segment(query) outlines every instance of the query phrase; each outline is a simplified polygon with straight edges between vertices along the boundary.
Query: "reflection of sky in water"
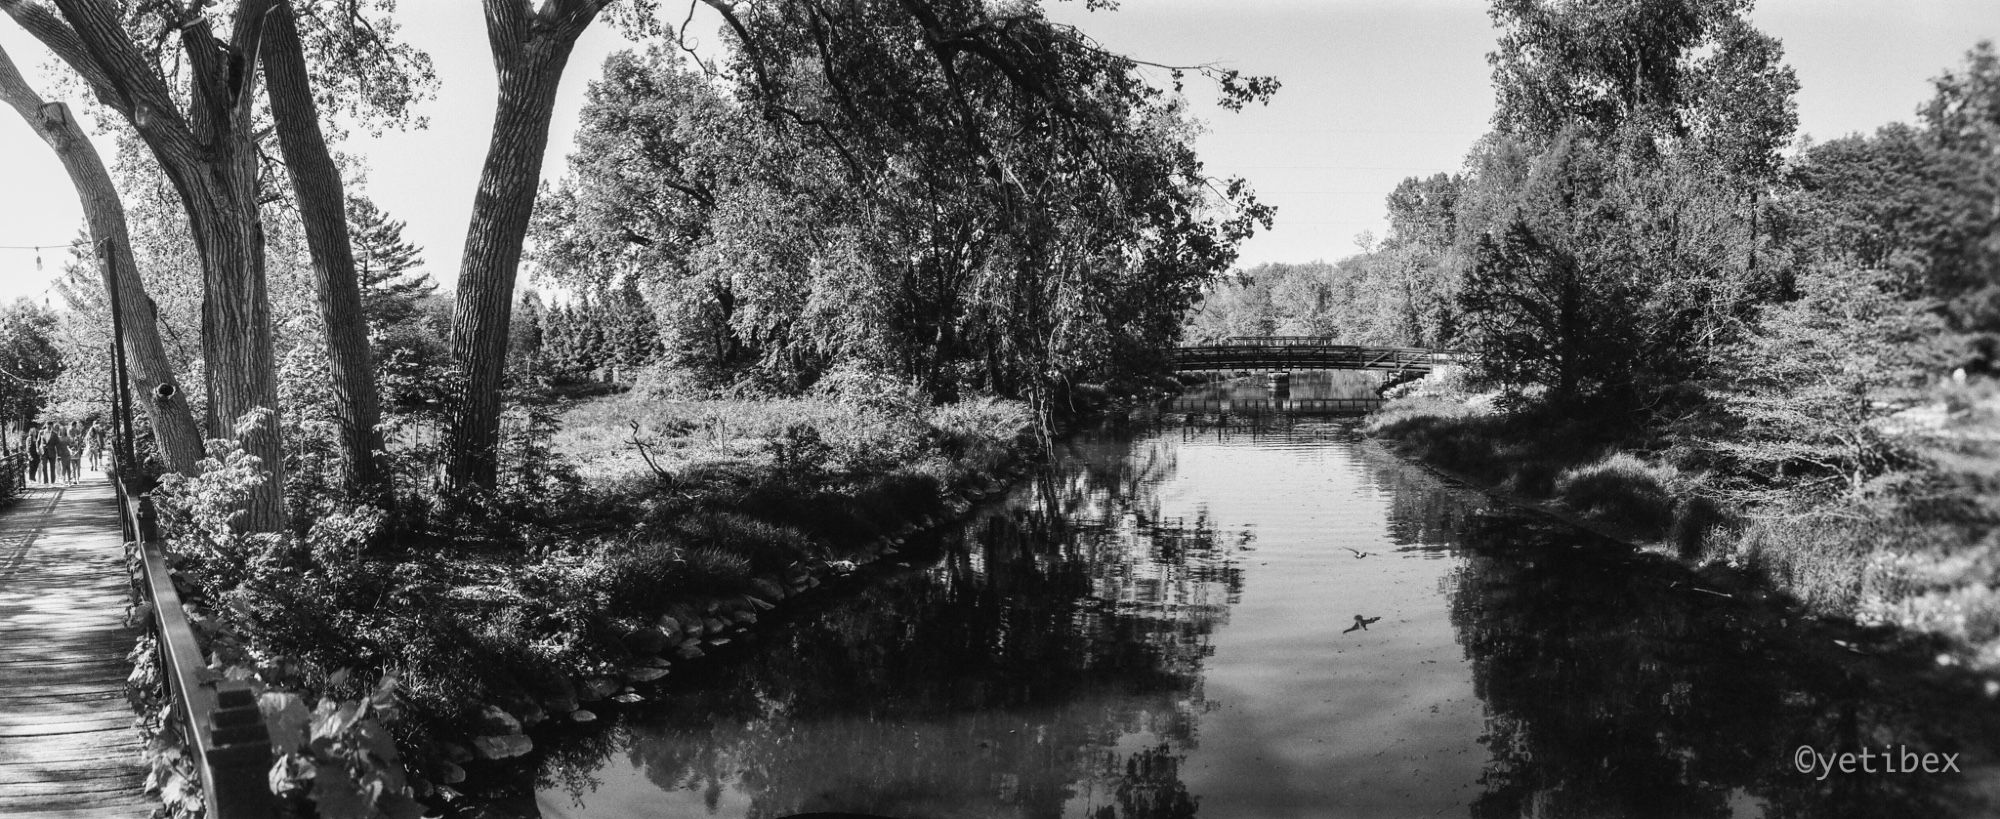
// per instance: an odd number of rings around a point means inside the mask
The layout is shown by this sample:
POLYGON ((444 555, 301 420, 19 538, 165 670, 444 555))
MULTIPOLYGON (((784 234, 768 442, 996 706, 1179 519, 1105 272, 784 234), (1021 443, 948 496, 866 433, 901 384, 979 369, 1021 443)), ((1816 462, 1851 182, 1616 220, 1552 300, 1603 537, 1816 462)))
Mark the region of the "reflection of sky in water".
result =
MULTIPOLYGON (((756 645, 677 678, 665 708, 632 714, 611 731, 554 751, 538 801, 545 815, 582 817, 775 816, 810 810, 851 810, 912 817, 1188 817, 1362 816, 1812 816, 1937 813, 1932 783, 1900 782, 1836 792, 1780 770, 1799 741, 1839 742, 1844 732, 1961 745, 1924 704, 1880 704, 1874 690, 1837 658, 1791 648, 1776 618, 1671 591, 1659 571, 1577 556, 1576 537, 1506 515, 1391 458, 1338 423, 1301 422, 1276 428, 1180 428, 1079 438, 1047 494, 1030 487, 976 522, 938 563, 878 578, 864 595, 826 595, 820 610, 763 632, 756 645), (1057 533, 1036 509, 1051 497, 1071 525, 1057 533), (1381 619, 1352 631, 1356 615, 1381 619)), ((1967 751, 1992 773, 1991 754, 1982 746, 1967 751)), ((1967 725, 1993 727, 1987 708, 1967 725)))

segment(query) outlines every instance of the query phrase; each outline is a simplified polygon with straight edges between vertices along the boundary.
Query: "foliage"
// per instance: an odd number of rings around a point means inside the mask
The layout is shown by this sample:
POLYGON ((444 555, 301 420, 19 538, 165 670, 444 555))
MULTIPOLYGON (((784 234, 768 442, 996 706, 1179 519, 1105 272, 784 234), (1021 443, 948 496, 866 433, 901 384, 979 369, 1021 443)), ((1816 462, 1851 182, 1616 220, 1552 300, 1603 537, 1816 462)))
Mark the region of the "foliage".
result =
POLYGON ((1227 276, 1206 289, 1199 307, 1189 314, 1185 333, 1190 341, 1213 342, 1236 336, 1298 335, 1334 337, 1339 343, 1367 345, 1445 347, 1456 340, 1456 305, 1448 288, 1456 285, 1431 250, 1413 245, 1397 245, 1330 264, 1323 262, 1300 264, 1267 263, 1227 276))
MULTIPOLYGON (((272 729, 275 759, 270 777, 273 792, 284 798, 311 802, 311 814, 326 819, 415 819, 424 813, 423 806, 414 799, 396 744, 386 725, 395 722, 400 710, 394 694, 396 682, 393 676, 383 676, 374 689, 358 700, 340 701, 326 697, 308 710, 307 699, 293 692, 265 691, 258 703, 272 729)), ((338 671, 328 682, 333 687, 343 686, 347 675, 338 671)))
POLYGON ((1567 404, 1629 388, 1619 380, 1633 374, 1633 350, 1605 342, 1629 335, 1633 295, 1608 267, 1579 256, 1578 250, 1543 238, 1529 225, 1516 221, 1500 237, 1483 237, 1459 301, 1466 318, 1463 343, 1491 378, 1510 385, 1548 387, 1554 401, 1567 404))
POLYGON ((1598 461, 1565 470, 1555 479, 1554 495, 1569 508, 1587 517, 1620 522, 1651 534, 1664 533, 1674 520, 1674 493, 1677 474, 1671 469, 1651 464, 1629 453, 1618 452, 1598 461))
POLYGON ((1489 13, 1502 31, 1497 50, 1491 55, 1496 93, 1495 129, 1543 146, 1580 127, 1601 138, 1619 134, 1651 150, 1652 140, 1692 137, 1705 153, 1719 158, 1732 174, 1754 178, 1770 176, 1797 123, 1794 102, 1798 84, 1775 39, 1752 28, 1745 18, 1752 0, 1669 0, 1616 4, 1555 3, 1544 0, 1495 0, 1489 13))
POLYGON ((627 276, 618 287, 606 287, 567 302, 544 305, 534 294, 524 298, 524 329, 528 334, 519 347, 529 369, 544 377, 562 381, 612 380, 611 373, 619 373, 619 380, 629 380, 660 357, 662 342, 653 311, 639 292, 635 278, 627 276))
MULTIPOLYGON (((885 3, 863 3, 808 18, 829 29, 809 37, 789 6, 740 9, 735 70, 718 81, 664 49, 614 56, 591 92, 570 173, 537 226, 542 267, 577 284, 637 273, 646 281, 670 355, 682 366, 752 369, 787 389, 803 387, 840 362, 856 361, 912 379, 939 398, 972 388, 1014 395, 1042 391, 1052 370, 1091 380, 1154 364, 1177 331, 1179 313, 1267 213, 1238 181, 1211 187, 1189 147, 1192 131, 1179 101, 1143 82, 1132 63, 1043 18, 1032 3, 1011 9, 997 47, 932 58, 886 44, 986 19, 985 2, 932 3, 918 15, 885 3)), ((1238 104, 1275 87, 1233 76, 1222 81, 1238 104)))
POLYGON ((1714 447, 1728 459, 1727 469, 1762 486, 1778 486, 1853 496, 1863 491, 1871 480, 1892 469, 1913 464, 1908 444, 1883 430, 1881 422, 1904 404, 1943 362, 1942 325, 1924 303, 1897 298, 1892 281, 1884 272, 1835 263, 1802 271, 1799 299, 1767 309, 1758 330, 1741 345, 1723 401, 1729 419, 1714 447))
POLYGON ((7 426, 25 430, 48 403, 51 384, 62 372, 65 365, 53 338, 57 323, 55 312, 22 298, 10 304, 0 305, 0 435, 5 435, 7 426))

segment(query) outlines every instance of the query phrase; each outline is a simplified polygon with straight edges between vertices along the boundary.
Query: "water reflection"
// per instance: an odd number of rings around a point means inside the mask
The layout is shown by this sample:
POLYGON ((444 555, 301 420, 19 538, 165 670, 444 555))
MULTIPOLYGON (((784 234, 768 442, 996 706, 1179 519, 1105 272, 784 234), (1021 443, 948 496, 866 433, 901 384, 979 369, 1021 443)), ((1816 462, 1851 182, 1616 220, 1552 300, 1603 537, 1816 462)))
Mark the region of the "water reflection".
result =
MULTIPOLYGON (((1211 651, 1209 637, 1242 591, 1242 575, 1229 551, 1249 534, 1221 535, 1207 518, 1162 519, 1151 488, 1173 475, 1171 447, 1130 450, 1091 438, 1074 445, 1052 492, 1026 491, 1024 497, 1054 497, 1057 506, 1025 501, 988 514, 960 534, 936 565, 880 579, 862 595, 840 600, 792 624, 723 673, 679 687, 666 711, 628 718, 620 727, 620 750, 667 799, 645 809, 651 816, 713 811, 755 817, 834 809, 900 816, 1014 816, 1191 817, 1196 802, 1176 775, 1182 749, 1193 746, 1202 663, 1211 651), (1147 736, 1148 747, 1126 748, 1125 738, 1147 736)), ((561 751, 553 779, 602 761, 561 751)), ((571 776, 579 802, 552 808, 597 807, 582 793, 598 783, 571 776)))
POLYGON ((1452 615, 1487 711, 1485 790, 1471 806, 1475 817, 1758 816, 1990 816, 1996 712, 1974 681, 1932 668, 1924 652, 1897 648, 1896 642, 1794 621, 1778 609, 1700 590, 1684 575, 1576 533, 1518 514, 1478 516, 1462 529, 1458 543, 1468 558, 1451 601, 1452 615), (1826 753, 1888 747, 1959 754, 1965 775, 1834 774, 1824 782, 1795 770, 1792 756, 1802 744, 1826 753), (1861 641, 1859 657, 1833 640, 1861 641))
POLYGON ((1383 402, 1376 391, 1385 378, 1381 373, 1354 371, 1318 371, 1308 372, 1263 374, 1214 382, 1174 397, 1161 407, 1167 412, 1198 417, 1212 423, 1218 419, 1263 420, 1270 416, 1361 415, 1379 408, 1383 402))
POLYGON ((544 741, 538 804, 549 816, 779 816, 822 809, 912 817, 1467 816, 1983 816, 1993 807, 1995 711, 1973 684, 1879 639, 1850 654, 1823 628, 1802 626, 1771 607, 1693 590, 1685 573, 1463 492, 1382 452, 1344 424, 1290 417, 1244 426, 1167 426, 1141 421, 1076 438, 1047 476, 934 545, 935 561, 854 580, 664 688, 657 702, 621 715, 607 729, 544 741), (1790 767, 1796 746, 1852 751, 1864 743, 1960 753, 1960 777, 1801 775, 1790 767), (1360 615, 1378 618, 1368 630, 1341 632, 1360 615))

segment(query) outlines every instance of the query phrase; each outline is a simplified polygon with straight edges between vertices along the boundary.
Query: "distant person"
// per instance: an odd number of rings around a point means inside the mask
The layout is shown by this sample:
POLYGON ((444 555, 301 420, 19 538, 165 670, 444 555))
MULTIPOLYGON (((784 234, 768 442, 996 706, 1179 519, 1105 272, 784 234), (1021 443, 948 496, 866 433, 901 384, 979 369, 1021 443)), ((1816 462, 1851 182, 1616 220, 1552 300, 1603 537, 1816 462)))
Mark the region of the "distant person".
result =
POLYGON ((67 452, 66 467, 67 478, 69 482, 74 483, 80 481, 81 466, 84 455, 85 441, 80 426, 71 439, 73 443, 67 452))
POLYGON ((38 426, 30 425, 24 443, 26 458, 22 471, 22 477, 23 485, 38 478, 42 452, 42 429, 38 426))
POLYGON ((69 447, 59 426, 50 426, 43 450, 44 478, 45 482, 53 484, 66 479, 69 456, 69 447))
POLYGON ((95 472, 103 471, 101 463, 106 436, 102 427, 97 423, 93 421, 84 434, 84 450, 85 456, 88 460, 90 469, 95 472))

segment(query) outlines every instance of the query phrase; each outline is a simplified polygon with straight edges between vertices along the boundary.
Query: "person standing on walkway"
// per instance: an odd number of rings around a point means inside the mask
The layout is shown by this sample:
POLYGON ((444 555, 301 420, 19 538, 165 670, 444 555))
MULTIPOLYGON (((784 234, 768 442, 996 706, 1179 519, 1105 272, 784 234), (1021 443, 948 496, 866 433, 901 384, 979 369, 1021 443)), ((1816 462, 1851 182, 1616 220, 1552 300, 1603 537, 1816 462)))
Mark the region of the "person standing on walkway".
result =
POLYGON ((66 478, 69 449, 59 426, 51 425, 48 429, 48 435, 45 441, 43 453, 45 482, 53 484, 66 478))
POLYGON ((71 445, 68 450, 65 465, 68 482, 75 483, 80 480, 81 465, 85 446, 83 433, 80 424, 72 427, 71 445))
POLYGON ((23 485, 38 478, 41 460, 42 432, 39 426, 30 425, 24 443, 24 450, 26 458, 22 476, 23 485))
POLYGON ((88 460, 92 471, 102 471, 101 460, 105 435, 103 428, 94 420, 84 432, 84 453, 88 460))

